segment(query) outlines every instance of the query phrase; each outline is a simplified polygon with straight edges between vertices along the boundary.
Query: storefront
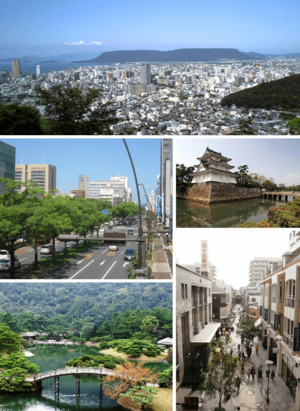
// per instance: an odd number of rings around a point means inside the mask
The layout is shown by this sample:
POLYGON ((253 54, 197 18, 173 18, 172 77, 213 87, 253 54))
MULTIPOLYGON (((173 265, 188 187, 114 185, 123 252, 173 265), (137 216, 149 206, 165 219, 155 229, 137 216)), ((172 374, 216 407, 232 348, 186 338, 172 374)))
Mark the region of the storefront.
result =
POLYGON ((282 358, 282 377, 286 384, 294 401, 295 401, 296 396, 297 384, 297 378, 294 376, 293 371, 294 368, 291 362, 287 356, 283 355, 282 358))
POLYGON ((278 349, 276 341, 271 336, 270 340, 269 353, 269 360, 273 361, 276 366, 277 364, 277 355, 278 349))

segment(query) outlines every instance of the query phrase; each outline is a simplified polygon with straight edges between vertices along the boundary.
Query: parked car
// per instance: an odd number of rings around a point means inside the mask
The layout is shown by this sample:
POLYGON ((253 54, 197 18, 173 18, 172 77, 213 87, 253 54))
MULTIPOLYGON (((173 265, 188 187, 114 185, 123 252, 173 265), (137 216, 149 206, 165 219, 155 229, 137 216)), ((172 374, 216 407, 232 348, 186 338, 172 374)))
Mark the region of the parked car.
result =
POLYGON ((112 251, 117 251, 118 250, 118 246, 114 245, 110 245, 112 246, 109 246, 109 250, 112 251))
POLYGON ((127 232, 127 235, 133 235, 134 233, 135 232, 131 229, 130 228, 127 232))
POLYGON ((53 250, 53 246, 51 245, 43 245, 41 248, 40 253, 43 254, 52 254, 53 250))
POLYGON ((124 256, 124 260, 129 260, 130 262, 133 258, 134 260, 135 255, 133 254, 135 254, 135 250, 131 248, 130 248, 126 250, 124 256))
POLYGON ((2 256, 6 256, 9 257, 10 256, 9 251, 5 250, 0 250, 0 259, 2 256))
MULTIPOLYGON (((10 257, 0 257, 0 271, 9 271, 11 268, 11 261, 10 257)), ((21 266, 21 264, 17 257, 15 255, 15 268, 20 268, 21 266)))

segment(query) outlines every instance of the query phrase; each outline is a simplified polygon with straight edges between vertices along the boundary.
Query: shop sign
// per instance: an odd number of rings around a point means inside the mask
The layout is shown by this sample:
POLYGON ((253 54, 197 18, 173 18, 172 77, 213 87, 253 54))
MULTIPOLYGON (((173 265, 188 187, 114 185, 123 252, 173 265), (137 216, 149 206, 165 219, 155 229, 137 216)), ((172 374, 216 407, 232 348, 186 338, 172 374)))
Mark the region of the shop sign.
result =
POLYGON ((297 387, 297 380, 288 380, 286 383, 287 386, 290 387, 297 387))
POLYGON ((267 321, 268 321, 268 309, 265 308, 264 313, 264 320, 267 321))
POLYGON ((276 314, 274 316, 274 330, 278 330, 279 328, 279 316, 280 315, 276 314))
POLYGON ((299 351, 300 347, 300 328, 294 328, 294 334, 293 347, 293 351, 299 351))

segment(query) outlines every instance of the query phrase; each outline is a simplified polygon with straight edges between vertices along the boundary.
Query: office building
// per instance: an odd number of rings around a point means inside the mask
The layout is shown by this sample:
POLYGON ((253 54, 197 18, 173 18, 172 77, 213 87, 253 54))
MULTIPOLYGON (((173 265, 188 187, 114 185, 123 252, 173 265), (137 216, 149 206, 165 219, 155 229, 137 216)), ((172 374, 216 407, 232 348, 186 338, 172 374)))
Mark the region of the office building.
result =
POLYGON ((172 220, 173 212, 173 191, 172 187, 173 177, 173 160, 172 139, 161 139, 161 165, 160 169, 161 173, 160 191, 160 195, 162 199, 161 204, 162 208, 161 213, 161 219, 164 224, 169 227, 172 227, 172 224, 170 224, 170 220, 172 220))
POLYGON ((12 70, 11 77, 20 77, 20 60, 18 59, 13 59, 12 62, 12 70))
MULTIPOLYGON (((15 179, 15 166, 16 148, 10 145, 0 141, 0 178, 9 178, 13 180, 15 179)), ((2 184, 0 184, 0 194, 3 194, 5 190, 5 186, 2 184)))
POLYGON ((79 178, 79 184, 78 189, 80 190, 84 190, 85 192, 85 198, 89 198, 89 176, 84 175, 80 175, 79 178))
POLYGON ((151 83, 151 69, 150 64, 146 63, 142 63, 141 65, 140 72, 140 83, 148 85, 151 83))
POLYGON ((209 358, 209 353, 208 346, 219 334, 220 323, 216 323, 212 321, 212 280, 204 276, 189 269, 185 266, 176 264, 176 333, 177 339, 176 366, 176 372, 177 382, 181 383, 185 373, 190 376, 192 367, 196 375, 200 375, 200 369, 206 368, 209 358))
MULTIPOLYGON (((114 176, 110 178, 106 181, 102 180, 97 180, 90 182, 90 196, 88 197, 95 199, 99 199, 101 194, 100 191, 106 189, 109 184, 110 189, 114 190, 117 195, 122 198, 122 202, 127 202, 132 201, 132 195, 131 190, 128 186, 128 177, 123 176, 114 176)), ((104 195, 104 192, 101 193, 104 195)))
POLYGON ((56 190, 56 167, 49 164, 35 164, 31 165, 15 165, 15 181, 26 182, 30 180, 36 182, 38 187, 42 187, 44 191, 48 193, 52 190, 56 190))
POLYGON ((40 65, 37 65, 36 68, 36 77, 40 76, 40 65))
POLYGON ((71 193, 75 195, 76 198, 85 198, 85 190, 72 190, 71 193))

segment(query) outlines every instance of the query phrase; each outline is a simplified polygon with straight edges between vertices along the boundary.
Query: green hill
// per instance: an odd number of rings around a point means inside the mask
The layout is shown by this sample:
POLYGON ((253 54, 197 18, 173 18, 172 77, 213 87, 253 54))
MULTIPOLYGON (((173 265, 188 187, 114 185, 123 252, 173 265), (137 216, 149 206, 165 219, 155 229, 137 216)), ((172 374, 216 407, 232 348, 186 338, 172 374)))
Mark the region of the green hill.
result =
POLYGON ((238 107, 269 109, 280 110, 300 110, 300 74, 297 74, 278 80, 267 83, 260 84, 252 88, 234 93, 227 96, 222 99, 221 104, 223 106, 230 106, 234 104, 238 107))

